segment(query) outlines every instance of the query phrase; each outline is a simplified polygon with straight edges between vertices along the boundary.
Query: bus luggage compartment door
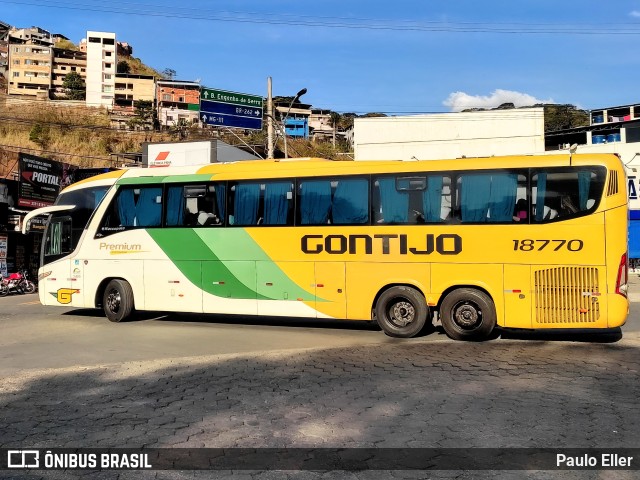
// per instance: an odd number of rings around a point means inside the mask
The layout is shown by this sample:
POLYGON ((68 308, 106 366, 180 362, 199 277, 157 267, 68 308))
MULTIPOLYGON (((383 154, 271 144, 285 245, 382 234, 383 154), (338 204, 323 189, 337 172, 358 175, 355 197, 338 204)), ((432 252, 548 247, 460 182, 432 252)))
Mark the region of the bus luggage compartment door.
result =
POLYGON ((511 328, 524 328, 529 329, 532 325, 532 318, 531 314, 532 306, 531 277, 531 267, 528 265, 504 265, 504 303, 505 307, 504 318, 504 326, 511 328))

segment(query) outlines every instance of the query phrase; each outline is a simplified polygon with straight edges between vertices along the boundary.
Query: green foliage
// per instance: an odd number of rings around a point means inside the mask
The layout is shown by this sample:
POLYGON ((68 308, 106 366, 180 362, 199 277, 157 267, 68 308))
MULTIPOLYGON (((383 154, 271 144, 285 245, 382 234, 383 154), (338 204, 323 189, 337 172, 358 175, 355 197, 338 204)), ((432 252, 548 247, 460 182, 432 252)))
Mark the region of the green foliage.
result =
POLYGON ((128 126, 133 129, 146 128, 155 129, 157 125, 157 115, 156 111, 153 107, 153 101, 138 100, 134 102, 134 117, 127 122, 128 126))
POLYGON ((188 138, 189 134, 189 123, 185 119, 181 118, 169 129, 170 133, 178 140, 184 140, 188 138))
POLYGON ((131 68, 128 62, 124 60, 120 60, 117 65, 117 73, 127 74, 131 73, 131 68))
POLYGON ((165 68, 161 73, 165 79, 172 80, 176 77, 177 73, 174 69, 169 68, 165 68))
POLYGON ((77 72, 70 72, 64 77, 63 82, 63 86, 66 92, 67 98, 74 100, 84 100, 86 95, 86 87, 82 78, 77 72))
POLYGON ((545 132, 568 129, 583 126, 588 126, 590 121, 588 112, 584 110, 578 109, 573 105, 566 104, 564 105, 558 105, 552 104, 550 105, 544 105, 544 112, 545 132))
POLYGON ((29 140, 37 144, 42 148, 46 148, 50 141, 51 140, 49 127, 40 123, 36 123, 32 128, 29 134, 29 140))
POLYGON ((68 50, 79 51, 79 47, 69 40, 63 40, 65 39, 61 40, 55 44, 55 48, 58 48, 68 50))

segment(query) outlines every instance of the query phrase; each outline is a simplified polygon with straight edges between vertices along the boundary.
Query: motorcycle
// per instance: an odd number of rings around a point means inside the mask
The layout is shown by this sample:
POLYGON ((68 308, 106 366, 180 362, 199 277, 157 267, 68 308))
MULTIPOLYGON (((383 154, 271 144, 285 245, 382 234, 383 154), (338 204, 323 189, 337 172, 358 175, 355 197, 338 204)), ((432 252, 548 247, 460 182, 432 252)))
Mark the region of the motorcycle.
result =
POLYGON ((20 287, 24 292, 28 294, 36 292, 37 288, 37 284, 29 279, 29 274, 27 270, 22 270, 17 274, 21 276, 20 283, 20 287))
POLYGON ((21 272, 11 274, 5 278, 0 277, 0 296, 6 296, 13 291, 16 293, 34 293, 36 290, 36 285, 28 279, 28 274, 26 270, 22 270, 21 272))

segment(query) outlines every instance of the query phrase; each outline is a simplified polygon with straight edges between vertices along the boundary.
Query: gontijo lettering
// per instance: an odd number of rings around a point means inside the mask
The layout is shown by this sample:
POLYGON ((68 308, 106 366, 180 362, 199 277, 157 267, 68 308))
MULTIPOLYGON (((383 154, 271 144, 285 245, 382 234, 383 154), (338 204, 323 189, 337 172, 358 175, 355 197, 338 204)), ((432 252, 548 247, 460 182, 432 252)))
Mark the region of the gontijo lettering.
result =
POLYGON ((410 244, 406 234, 378 234, 374 235, 356 234, 354 235, 304 235, 301 239, 301 250, 308 254, 318 254, 324 252, 331 254, 352 254, 363 253, 369 255, 373 254, 374 244, 381 246, 382 254, 398 253, 402 255, 428 255, 436 252, 441 255, 457 255, 462 252, 462 238, 456 234, 442 234, 438 235, 430 234, 425 235, 424 243, 410 244))

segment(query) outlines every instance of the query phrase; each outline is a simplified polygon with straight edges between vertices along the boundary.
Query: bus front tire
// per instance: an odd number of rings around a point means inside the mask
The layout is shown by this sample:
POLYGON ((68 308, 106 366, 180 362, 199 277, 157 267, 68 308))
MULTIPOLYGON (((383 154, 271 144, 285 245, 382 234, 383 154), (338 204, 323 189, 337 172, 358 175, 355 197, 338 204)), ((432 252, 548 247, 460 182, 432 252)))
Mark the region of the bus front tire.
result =
POLYGON ((103 308, 107 318, 112 322, 120 322, 129 318, 134 310, 134 298, 132 289, 129 283, 123 280, 115 279, 109 282, 105 290, 103 297, 103 308))
POLYGON ((480 341, 488 338, 496 325, 496 313, 495 306, 491 298, 482 291, 470 288, 460 288, 449 293, 442 302, 440 309, 441 322, 446 334, 454 340, 463 340, 480 341))
POLYGON ((381 294, 376 304, 375 311, 376 321, 385 334, 392 337, 408 338, 416 335, 424 328, 428 314, 428 308, 424 297, 420 292, 410 287, 400 286, 390 288, 381 294))

